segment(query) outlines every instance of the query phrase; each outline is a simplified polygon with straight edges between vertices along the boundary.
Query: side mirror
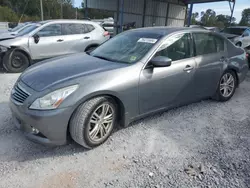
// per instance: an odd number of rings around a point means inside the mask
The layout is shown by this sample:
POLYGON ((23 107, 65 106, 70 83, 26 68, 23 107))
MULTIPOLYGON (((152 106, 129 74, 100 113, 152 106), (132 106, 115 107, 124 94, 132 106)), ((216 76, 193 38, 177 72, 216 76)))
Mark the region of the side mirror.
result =
POLYGON ((39 35, 36 34, 32 37, 34 38, 34 42, 37 44, 38 43, 40 39, 39 35))
POLYGON ((152 58, 150 62, 154 67, 166 67, 171 66, 172 60, 170 58, 163 56, 158 56, 153 58, 152 58))

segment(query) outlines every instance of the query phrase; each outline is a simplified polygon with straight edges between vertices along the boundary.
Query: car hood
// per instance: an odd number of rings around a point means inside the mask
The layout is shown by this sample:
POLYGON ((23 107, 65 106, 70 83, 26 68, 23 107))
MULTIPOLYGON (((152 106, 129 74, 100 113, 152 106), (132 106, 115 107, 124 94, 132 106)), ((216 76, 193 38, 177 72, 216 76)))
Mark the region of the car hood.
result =
POLYGON ((41 91, 49 88, 54 85, 77 78, 106 71, 123 67, 129 65, 120 63, 112 62, 93 57, 84 53, 75 54, 67 56, 59 57, 41 62, 27 69, 20 77, 21 81, 33 89, 37 91, 41 91))
POLYGON ((7 33, 1 33, 0 36, 0 41, 11 39, 15 38, 15 35, 13 35, 9 32, 7 33))

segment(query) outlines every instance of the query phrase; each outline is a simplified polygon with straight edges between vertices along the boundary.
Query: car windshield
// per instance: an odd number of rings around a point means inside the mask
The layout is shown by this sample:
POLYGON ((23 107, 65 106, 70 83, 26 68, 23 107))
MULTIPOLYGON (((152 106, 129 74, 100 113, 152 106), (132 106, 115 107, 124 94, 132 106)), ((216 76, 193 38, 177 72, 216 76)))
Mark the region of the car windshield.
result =
POLYGON ((22 36, 27 34, 39 27, 39 25, 35 24, 37 25, 31 25, 26 27, 17 34, 16 36, 22 36))
POLYGON ((242 35, 243 33, 246 29, 247 28, 226 28, 222 31, 225 33, 237 35, 242 35))
POLYGON ((155 44, 162 36, 161 34, 146 32, 136 31, 132 31, 134 32, 126 32, 119 35, 108 41, 93 51, 90 55, 103 59, 105 59, 111 61, 119 62, 123 63, 132 64, 142 59, 146 54, 155 44))
POLYGON ((25 26, 24 24, 21 24, 17 26, 10 30, 10 32, 15 32, 25 26))

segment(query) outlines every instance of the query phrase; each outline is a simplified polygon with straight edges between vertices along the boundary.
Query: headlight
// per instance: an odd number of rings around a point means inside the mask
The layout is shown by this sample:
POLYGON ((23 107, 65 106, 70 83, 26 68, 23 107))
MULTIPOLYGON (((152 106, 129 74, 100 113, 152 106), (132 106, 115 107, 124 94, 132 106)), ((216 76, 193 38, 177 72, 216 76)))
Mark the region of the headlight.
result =
POLYGON ((0 52, 4 52, 8 51, 8 48, 4 46, 0 46, 0 52))
POLYGON ((41 98, 36 99, 29 108, 31 109, 44 110, 56 109, 64 100, 78 88, 78 85, 74 85, 72 86, 66 87, 52 92, 48 94, 41 98))

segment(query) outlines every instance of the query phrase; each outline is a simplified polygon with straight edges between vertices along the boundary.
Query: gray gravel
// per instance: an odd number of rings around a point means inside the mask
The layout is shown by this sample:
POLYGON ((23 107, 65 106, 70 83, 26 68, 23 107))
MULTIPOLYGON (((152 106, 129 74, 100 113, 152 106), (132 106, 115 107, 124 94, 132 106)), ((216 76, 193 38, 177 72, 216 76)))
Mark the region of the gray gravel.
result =
POLYGON ((153 187, 157 188, 166 187, 212 187, 237 187, 241 188, 250 187, 250 110, 250 73, 247 79, 236 92, 235 96, 229 102, 223 103, 208 100, 171 110, 134 123, 130 127, 115 132, 107 142, 98 148, 88 151, 73 143, 62 147, 50 148, 39 145, 26 140, 21 132, 15 128, 13 123, 8 105, 8 101, 10 90, 18 75, 1 73, 0 78, 0 188, 8 188, 67 188, 132 187, 153 187))

